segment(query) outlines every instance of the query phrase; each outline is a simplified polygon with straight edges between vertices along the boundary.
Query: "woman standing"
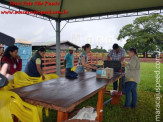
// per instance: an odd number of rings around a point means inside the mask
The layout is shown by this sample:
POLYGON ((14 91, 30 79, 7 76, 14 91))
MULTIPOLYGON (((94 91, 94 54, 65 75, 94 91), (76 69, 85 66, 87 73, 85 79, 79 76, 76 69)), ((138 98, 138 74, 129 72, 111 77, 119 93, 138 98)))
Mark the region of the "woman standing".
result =
POLYGON ((15 72, 20 71, 21 71, 22 67, 22 59, 21 59, 19 55, 18 57, 18 47, 16 46, 10 46, 8 47, 7 47, 2 57, 1 61, 1 65, 2 69, 1 70, 1 74, 5 75, 7 78, 11 77, 11 74, 12 76, 15 72))
POLYGON ((41 60, 44 56, 46 52, 46 49, 42 47, 43 48, 41 48, 37 51, 35 53, 29 61, 26 66, 25 71, 26 74, 32 77, 38 77, 42 76, 43 81, 45 79, 42 69, 42 61, 41 60))
POLYGON ((85 46, 83 46, 84 50, 84 52, 83 50, 79 57, 78 64, 75 70, 76 73, 84 73, 85 69, 85 68, 96 69, 98 68, 90 66, 87 62, 88 61, 88 57, 87 54, 90 53, 91 49, 91 45, 89 44, 85 44, 85 46))
POLYGON ((136 49, 132 48, 130 48, 128 52, 130 59, 128 63, 127 65, 126 63, 126 67, 127 69, 125 77, 126 77, 126 81, 125 86, 126 94, 125 107, 128 108, 130 107, 131 95, 132 92, 132 102, 131 107, 134 108, 136 107, 137 99, 137 85, 140 81, 140 63, 138 58, 137 55, 136 49))

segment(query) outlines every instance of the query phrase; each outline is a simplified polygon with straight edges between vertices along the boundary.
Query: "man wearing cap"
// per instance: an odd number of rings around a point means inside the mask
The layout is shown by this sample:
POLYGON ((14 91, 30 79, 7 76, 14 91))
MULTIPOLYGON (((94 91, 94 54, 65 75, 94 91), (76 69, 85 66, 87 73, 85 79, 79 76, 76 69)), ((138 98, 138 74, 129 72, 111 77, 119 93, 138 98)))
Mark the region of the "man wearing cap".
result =
POLYGON ((71 70, 71 69, 73 66, 73 61, 74 55, 73 54, 74 48, 73 47, 69 47, 68 50, 69 52, 65 55, 64 60, 64 64, 66 68, 66 72, 72 71, 71 70))

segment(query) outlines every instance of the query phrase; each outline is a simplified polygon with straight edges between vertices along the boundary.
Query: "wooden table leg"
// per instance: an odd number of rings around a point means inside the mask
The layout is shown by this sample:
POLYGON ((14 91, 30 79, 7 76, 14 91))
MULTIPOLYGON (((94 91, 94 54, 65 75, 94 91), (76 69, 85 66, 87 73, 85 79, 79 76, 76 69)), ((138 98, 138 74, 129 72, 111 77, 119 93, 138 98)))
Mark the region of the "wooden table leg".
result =
POLYGON ((57 122, 62 122, 66 120, 68 120, 68 114, 69 113, 65 112, 58 111, 57 120, 57 122))
POLYGON ((120 78, 119 81, 119 91, 122 91, 122 78, 120 78))
POLYGON ((96 121, 102 122, 103 120, 103 101, 105 88, 101 90, 98 94, 97 108, 96 111, 97 109, 97 114, 96 121))

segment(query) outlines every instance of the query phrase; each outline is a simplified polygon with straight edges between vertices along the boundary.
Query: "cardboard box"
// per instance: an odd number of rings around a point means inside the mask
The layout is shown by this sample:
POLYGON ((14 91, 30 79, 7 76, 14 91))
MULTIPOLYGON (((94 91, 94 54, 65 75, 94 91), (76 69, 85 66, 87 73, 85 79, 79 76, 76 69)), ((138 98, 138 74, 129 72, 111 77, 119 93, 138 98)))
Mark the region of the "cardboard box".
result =
POLYGON ((96 78, 102 78, 111 79, 112 78, 114 73, 113 68, 99 68, 98 70, 97 68, 96 74, 96 78))

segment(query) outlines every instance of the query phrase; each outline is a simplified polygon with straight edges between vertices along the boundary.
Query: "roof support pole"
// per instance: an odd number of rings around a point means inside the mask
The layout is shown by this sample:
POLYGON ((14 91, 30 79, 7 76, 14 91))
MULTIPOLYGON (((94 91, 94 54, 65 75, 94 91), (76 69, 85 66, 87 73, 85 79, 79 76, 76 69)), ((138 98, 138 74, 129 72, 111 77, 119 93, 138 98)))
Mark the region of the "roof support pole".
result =
POLYGON ((61 74, 61 69, 60 64, 61 66, 60 57, 60 23, 61 21, 60 20, 56 20, 56 71, 58 72, 56 72, 59 77, 61 74))

